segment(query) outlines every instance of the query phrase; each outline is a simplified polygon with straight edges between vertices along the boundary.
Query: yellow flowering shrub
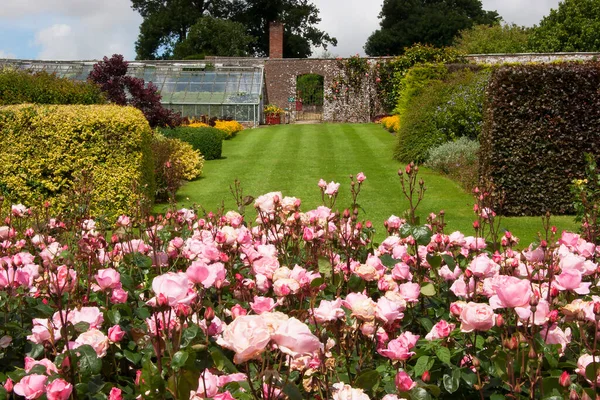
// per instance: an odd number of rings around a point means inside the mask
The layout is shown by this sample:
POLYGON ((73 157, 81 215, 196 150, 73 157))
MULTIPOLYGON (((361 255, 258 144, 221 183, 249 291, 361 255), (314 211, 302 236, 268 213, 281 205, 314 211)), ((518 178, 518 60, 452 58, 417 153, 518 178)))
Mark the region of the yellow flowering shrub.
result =
POLYGON ((397 115, 393 115, 391 116, 385 117, 380 120, 380 122, 386 130, 393 133, 394 132, 398 132, 398 131, 400 127, 400 117, 397 115))
POLYGON ((202 122, 193 121, 188 124, 185 126, 196 128, 204 127, 208 127, 209 125, 202 122))
POLYGON ((32 207, 40 206, 48 200, 52 212, 59 213, 74 211, 70 207, 77 202, 75 197, 85 195, 91 216, 97 217, 104 216, 111 218, 124 213, 132 214, 140 205, 151 205, 154 193, 154 168, 151 143, 153 133, 143 113, 136 108, 111 105, 31 105, 0 106, 0 193, 10 201, 32 207), (80 190, 82 184, 81 176, 88 176, 85 182, 86 190, 80 190))
POLYGON ((217 120, 215 123, 215 127, 225 133, 226 137, 224 138, 228 139, 236 136, 236 134, 244 129, 243 125, 236 121, 228 121, 217 120))

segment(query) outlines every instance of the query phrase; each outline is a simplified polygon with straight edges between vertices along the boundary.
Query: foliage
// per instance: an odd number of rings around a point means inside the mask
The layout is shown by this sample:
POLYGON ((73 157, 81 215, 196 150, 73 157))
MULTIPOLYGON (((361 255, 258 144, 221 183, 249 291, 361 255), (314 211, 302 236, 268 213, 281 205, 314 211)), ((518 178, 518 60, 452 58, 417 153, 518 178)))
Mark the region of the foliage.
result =
POLYGON ((50 74, 44 71, 37 72, 33 72, 5 67, 0 67, 0 105, 6 105, 30 103, 43 104, 103 104, 105 100, 100 90, 94 85, 82 82, 78 82, 64 78, 60 78, 53 74, 50 74))
POLYGON ((249 45, 254 41, 253 37, 247 35, 245 26, 243 24, 222 19, 207 16, 201 18, 191 27, 184 40, 175 45, 173 51, 173 59, 185 59, 194 55, 215 56, 242 57, 248 55, 249 45))
POLYGON ((217 120, 213 126, 221 131, 225 134, 224 139, 228 139, 232 138, 236 136, 238 132, 242 131, 244 129, 243 125, 236 121, 231 121, 217 120))
POLYGON ((589 241, 597 244, 600 240, 600 222, 599 218, 600 200, 600 175, 594 155, 587 152, 584 156, 586 162, 585 175, 585 179, 578 179, 574 180, 571 186, 571 190, 574 200, 574 206, 576 214, 576 220, 581 223, 582 231, 581 229, 582 237, 589 241))
POLYGON ((267 115, 278 115, 283 113, 285 111, 282 109, 274 104, 269 104, 264 107, 264 113, 267 115))
POLYGON ((388 116, 383 118, 379 121, 385 129, 389 131, 391 133, 397 133, 400 127, 400 118, 397 114, 392 116, 388 116))
MULTIPOLYGON (((316 26, 320 21, 318 8, 313 4, 304 0, 170 0, 158 2, 153 0, 131 0, 133 9, 140 13, 143 19, 136 45, 137 59, 168 59, 173 57, 174 49, 188 38, 188 34, 193 26, 205 16, 241 23, 246 29, 246 36, 254 39, 246 51, 255 56, 267 56, 269 49, 269 23, 275 21, 284 23, 284 57, 309 57, 312 53, 312 47, 336 45, 337 41, 326 33, 320 30, 316 26)), ((210 34, 217 37, 220 33, 211 27, 210 34)), ((228 50, 220 45, 219 50, 228 50)), ((241 46, 243 42, 236 42, 241 46)))
POLYGON ((211 127, 202 127, 198 128, 186 127, 180 127, 172 129, 162 129, 161 131, 166 137, 178 139, 190 144, 194 150, 198 150, 204 158, 206 160, 220 159, 222 154, 222 142, 224 138, 224 133, 218 129, 211 127))
POLYGON ((574 212, 569 192, 569 186, 574 179, 584 179, 585 169, 584 152, 599 154, 600 142, 596 133, 596 128, 600 122, 600 94, 597 89, 600 84, 600 65, 596 62, 581 63, 555 63, 551 64, 506 66, 494 71, 489 85, 484 127, 480 140, 482 146, 480 162, 481 176, 490 181, 505 195, 503 212, 509 215, 540 215, 548 211, 558 214, 574 212))
MULTIPOLYGON (((598 344, 596 340, 600 310, 596 272, 599 258, 594 245, 567 231, 557 238, 548 225, 542 242, 521 253, 512 248, 519 240, 509 232, 497 237, 498 219, 490 208, 486 194, 478 193, 475 205, 476 236, 444 232, 444 217, 430 216, 425 226, 392 216, 386 220, 388 238, 379 246, 372 242, 373 227, 359 213, 358 200, 366 175, 351 175, 349 208, 333 210, 341 184, 318 182, 324 203, 315 209, 301 210, 301 201, 272 191, 253 200, 244 196, 238 183, 235 190, 237 204, 255 205, 259 218, 249 220, 236 211, 199 214, 195 209, 173 209, 160 216, 121 216, 113 223, 91 220, 65 221, 33 212, 24 206, 0 207, 1 232, 6 237, 0 251, 0 302, 1 336, 0 395, 40 398, 61 388, 59 398, 102 399, 194 400, 215 399, 273 400, 283 393, 290 399, 357 399, 510 398, 518 400, 594 396, 598 388, 598 344)), ((418 168, 411 164, 399 172, 403 192, 413 206, 407 212, 413 216, 424 191, 424 182, 417 176, 418 168)))
POLYGON ((412 68, 404 79, 405 94, 402 94, 398 109, 401 121, 400 129, 397 135, 397 144, 394 151, 394 158, 406 162, 414 161, 420 163, 426 160, 429 150, 442 144, 460 137, 477 138, 482 128, 482 113, 485 91, 489 78, 489 72, 485 70, 479 71, 473 71, 465 66, 457 71, 450 74, 443 80, 437 79, 427 80, 427 78, 444 76, 437 65, 422 65, 412 68))
POLYGON ((408 70, 405 76, 403 76, 398 84, 399 91, 398 102, 394 112, 402 118, 404 114, 410 110, 410 104, 422 93, 424 89, 435 81, 442 81, 448 74, 448 68, 443 64, 431 64, 427 63, 417 65, 408 70))
POLYGON ((491 24, 499 20, 498 14, 494 11, 484 11, 480 0, 447 1, 443 0, 384 0, 379 18, 381 19, 380 29, 375 31, 368 39, 364 47, 367 54, 371 56, 382 56, 401 55, 405 48, 417 43, 422 43, 440 47, 451 45, 454 38, 460 31, 478 24, 491 24))
POLYGON ((478 142, 467 137, 461 137, 456 140, 447 142, 439 146, 430 149, 428 155, 425 166, 449 176, 454 180, 460 183, 463 188, 469 192, 477 186, 479 175, 478 166, 479 146, 478 142))
POLYGON ((193 180, 201 175, 204 159, 198 150, 195 150, 190 144, 178 139, 165 137, 159 133, 154 136, 152 147, 155 161, 154 166, 156 181, 156 201, 174 200, 176 192, 181 186, 184 180, 193 180))
POLYGON ((417 44, 405 49, 404 54, 391 60, 382 61, 378 61, 375 67, 375 79, 377 96, 383 108, 386 113, 391 113, 398 104, 402 89, 401 82, 404 77, 410 68, 418 64, 427 63, 441 63, 445 64, 454 63, 465 63, 466 61, 461 53, 452 48, 437 48, 430 46, 417 44))
POLYGON ((467 54, 501 54, 524 53, 530 52, 529 41, 532 29, 514 24, 506 24, 496 23, 492 25, 476 25, 468 29, 460 31, 454 40, 454 47, 460 52, 467 54))
POLYGON ((126 75, 129 63, 124 60, 122 55, 115 54, 109 59, 105 56, 103 60, 94 65, 93 69, 90 73, 88 80, 98 85, 109 101, 119 105, 131 105, 139 109, 143 112, 151 127, 164 126, 174 127, 180 125, 182 121, 181 115, 163 107, 160 101, 161 97, 156 86, 151 82, 145 84, 144 80, 136 77, 126 75))
POLYGON ((322 106, 324 98, 324 78, 322 75, 314 74, 305 74, 297 77, 296 88, 297 96, 301 99, 304 105, 311 105, 322 106))
POLYGON ((4 107, 0 109, 0 193, 11 201, 39 207, 47 200, 52 212, 109 218, 122 213, 133 213, 140 207, 147 207, 154 194, 154 183, 150 143, 152 132, 142 114, 134 108, 103 105, 91 106, 45 106, 21 105, 4 107), (74 201, 80 201, 81 209, 74 209, 74 201), (88 185, 93 185, 93 191, 89 190, 88 185))
POLYGON ((600 28, 600 0, 565 0, 558 3, 558 9, 552 9, 549 14, 542 19, 539 25, 534 27, 530 40, 530 47, 537 52, 593 52, 600 51, 600 39, 597 34, 600 28))

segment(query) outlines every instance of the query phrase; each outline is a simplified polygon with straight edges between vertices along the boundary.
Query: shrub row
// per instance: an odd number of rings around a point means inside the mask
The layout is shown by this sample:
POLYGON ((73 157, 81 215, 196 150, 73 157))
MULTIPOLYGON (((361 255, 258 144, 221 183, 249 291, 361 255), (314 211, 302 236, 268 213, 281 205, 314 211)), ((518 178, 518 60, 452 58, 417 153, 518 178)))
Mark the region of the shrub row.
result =
POLYGON ((10 105, 27 103, 48 104, 101 104, 106 102, 100 90, 97 86, 86 82, 78 82, 56 76, 43 71, 32 73, 28 71, 9 68, 0 68, 0 105, 10 105))
POLYGON ((448 176, 452 179, 460 183, 465 190, 470 192, 478 183, 478 169, 479 143, 466 137, 462 137, 455 141, 451 141, 430 149, 426 163, 426 166, 448 176))
POLYGON ((480 176, 504 193, 503 213, 507 215, 539 215, 547 211, 557 214, 569 213, 573 211, 569 186, 573 179, 582 178, 585 170, 584 153, 600 154, 600 136, 597 131, 600 124, 600 63, 596 62, 505 66, 494 71, 487 92, 487 103, 484 129, 481 138, 480 176))
POLYGON ((42 201, 48 200, 52 210, 59 213, 71 211, 106 217, 132 212, 144 199, 151 200, 154 194, 153 160, 151 147, 152 131, 142 113, 134 108, 108 105, 96 106, 74 105, 63 106, 45 105, 18 105, 0 107, 0 194, 15 202, 21 202, 29 206, 41 205, 42 201), (88 210, 71 210, 76 202, 74 196, 84 197, 88 210))
POLYGON ((172 129, 162 129, 161 132, 167 137, 176 138, 188 143, 196 150, 200 151, 205 160, 221 159, 222 153, 222 144, 225 134, 218 129, 210 127, 201 127, 197 128, 189 127, 180 127, 172 129))

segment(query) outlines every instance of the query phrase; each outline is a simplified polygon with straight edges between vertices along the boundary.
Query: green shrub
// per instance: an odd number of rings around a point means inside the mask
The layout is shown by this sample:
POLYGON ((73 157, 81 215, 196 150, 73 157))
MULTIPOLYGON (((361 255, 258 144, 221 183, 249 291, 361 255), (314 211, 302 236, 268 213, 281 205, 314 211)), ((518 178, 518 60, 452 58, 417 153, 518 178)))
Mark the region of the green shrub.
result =
POLYGON ((573 207, 569 187, 572 181, 584 178, 586 165, 583 154, 587 152, 599 157, 600 151, 600 136, 598 132, 600 121, 600 63, 596 62, 504 66, 494 71, 489 85, 484 128, 480 138, 480 175, 504 194, 503 213, 507 215, 539 215, 549 211, 555 214, 572 213, 573 207))
POLYGON ((28 103, 45 104, 102 104, 106 102, 99 88, 94 85, 87 82, 77 82, 64 78, 60 78, 53 74, 50 74, 44 71, 32 73, 28 71, 0 67, 0 105, 7 105, 28 103))
POLYGON ((493 25, 476 25, 468 29, 461 31, 454 41, 454 47, 459 51, 466 54, 502 54, 525 53, 530 52, 529 40, 533 29, 513 24, 502 24, 498 23, 493 25))
POLYGON ((109 105, 96 106, 74 105, 19 105, 0 107, 0 193, 11 201, 35 207, 46 201, 50 202, 52 210, 59 213, 70 212, 110 217, 124 213, 133 213, 142 201, 153 199, 154 189, 153 163, 151 148, 152 131, 142 113, 134 108, 109 105), (89 210, 71 210, 72 205, 84 200, 72 198, 83 195, 89 210))
POLYGON ((179 127, 172 129, 162 129, 161 132, 167 137, 176 138, 188 143, 191 144, 194 149, 200 151, 205 160, 220 159, 222 154, 222 143, 225 135, 218 129, 210 127, 191 128, 189 127, 179 127))
POLYGON ((156 183, 156 201, 164 201, 173 198, 176 192, 181 186, 185 180, 192 180, 201 175, 204 160, 199 151, 194 149, 190 144, 174 138, 168 138, 158 133, 154 137, 152 145, 155 163, 154 167, 156 183))
MULTIPOLYGON (((447 69, 456 69, 456 71, 448 74, 445 80, 415 80, 419 86, 404 98, 409 99, 402 107, 403 112, 400 117, 400 127, 394 152, 394 158, 405 163, 413 161, 420 163, 426 160, 429 150, 444 143, 464 136, 475 140, 482 128, 482 111, 486 85, 489 79, 489 70, 473 70, 465 66, 459 67, 442 66, 447 69)), ((424 66, 414 67, 419 71, 415 76, 429 76, 442 75, 437 70, 438 66, 430 66, 430 72, 423 70, 429 67, 424 66)), ((411 80, 412 72, 407 75, 407 81, 411 80)))
POLYGON ((437 64, 425 64, 417 65, 410 69, 402 79, 401 79, 399 84, 400 92, 398 103, 393 113, 400 115, 401 120, 413 100, 423 92, 424 88, 431 84, 433 81, 442 80, 449 74, 445 64, 437 64))
POLYGON ((478 181, 478 161, 479 143, 466 137, 461 137, 455 141, 451 141, 430 149, 428 155, 426 166, 431 168, 441 173, 449 176, 454 180, 460 183, 462 187, 469 191, 474 188, 478 181))

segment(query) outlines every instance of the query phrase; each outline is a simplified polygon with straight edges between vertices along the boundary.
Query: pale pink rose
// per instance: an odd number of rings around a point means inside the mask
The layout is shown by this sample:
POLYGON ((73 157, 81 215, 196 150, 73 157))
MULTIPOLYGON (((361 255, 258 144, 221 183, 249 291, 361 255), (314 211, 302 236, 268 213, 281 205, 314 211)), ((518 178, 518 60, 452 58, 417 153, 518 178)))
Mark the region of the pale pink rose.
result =
MULTIPOLYGON (((600 371, 600 356, 595 356, 588 354, 584 354, 579 357, 577 364, 578 368, 574 371, 583 377, 586 377, 586 369, 590 363, 595 362, 600 371)), ((600 375, 598 375, 596 382, 597 385, 600 385, 600 375)), ((585 379, 591 383, 587 378, 585 379)), ((16 385, 15 388, 16 390, 16 385)))
POLYGON ((339 189, 340 185, 341 184, 333 182, 328 183, 326 188, 325 189, 325 194, 329 195, 327 196, 331 196, 336 195, 339 189))
POLYGON ((295 294, 299 292, 301 288, 299 282, 294 279, 289 278, 280 279, 276 280, 273 284, 273 290, 275 294, 279 297, 283 297, 287 296, 291 294, 295 294))
POLYGON ((397 229, 406 222, 402 219, 401 218, 394 215, 392 215, 386 220, 388 228, 395 229, 397 229))
POLYGON ((321 344, 318 338, 312 333, 307 325, 295 318, 291 318, 281 324, 277 330, 271 336, 272 341, 276 344, 283 353, 295 357, 301 355, 312 355, 318 352, 321 347, 321 344))
POLYGON ((555 281, 555 286, 560 290, 571 290, 578 294, 582 295, 589 294, 590 290, 591 282, 582 282, 582 274, 579 270, 575 269, 563 269, 560 275, 556 276, 555 281))
POLYGON ((500 266, 490 259, 487 254, 483 253, 474 258, 467 269, 473 273, 473 276, 480 278, 491 277, 499 273, 500 266))
POLYGON ((264 256, 257 259, 252 262, 252 269, 254 274, 260 274, 265 276, 270 279, 273 277, 273 273, 278 269, 280 265, 278 260, 276 257, 268 256, 264 256))
POLYGON ((192 263, 187 269, 186 274, 190 281, 196 284, 202 284, 207 289, 214 286, 215 284, 222 283, 226 277, 226 273, 224 265, 219 262, 208 265, 203 261, 197 260, 192 263))
POLYGON ((270 335, 274 334, 279 328, 279 326, 286 322, 290 318, 288 315, 281 312, 273 311, 275 312, 270 312, 264 313, 260 315, 267 326, 270 335))
POLYGON ((50 400, 67 400, 70 396, 73 389, 72 384, 60 378, 53 381, 46 387, 47 399, 50 400))
POLYGON ((69 268, 65 265, 61 265, 53 272, 49 273, 50 283, 50 289, 53 293, 58 294, 66 293, 70 291, 76 286, 77 282, 77 275, 75 270, 69 268))
POLYGON ((582 256, 588 258, 592 257, 595 254, 596 248, 595 244, 592 242, 588 242, 582 239, 578 241, 576 248, 577 252, 582 256))
POLYGON ((281 192, 271 192, 258 197, 255 201, 254 206, 264 213, 271 213, 275 211, 275 204, 276 200, 281 201, 283 197, 281 192))
POLYGON ((25 372, 30 373, 31 369, 38 365, 43 365, 46 369, 46 375, 58 374, 58 370, 56 366, 53 362, 46 358, 38 361, 30 357, 25 357, 25 363, 24 368, 25 372))
POLYGON ((318 185, 321 189, 325 189, 327 187, 327 183, 324 179, 320 179, 318 183, 318 185))
POLYGON ((226 392, 216 394, 213 398, 213 400, 235 400, 235 399, 229 391, 224 391, 226 392))
POLYGON ((7 226, 0 226, 0 240, 3 241, 7 240, 10 236, 11 228, 7 226))
POLYGON ((476 238, 472 236, 468 236, 470 237, 464 237, 464 247, 469 250, 480 250, 486 248, 487 244, 486 245, 485 239, 480 237, 476 238))
POLYGON ((518 315, 520 320, 524 322, 532 323, 539 326, 543 325, 547 322, 550 311, 549 305, 547 301, 543 299, 540 299, 535 312, 532 316, 531 310, 531 306, 527 305, 523 307, 516 307, 515 311, 518 315))
POLYGON ((442 320, 437 323, 434 326, 431 330, 424 338, 428 340, 433 340, 445 338, 449 336, 451 332, 455 329, 455 324, 449 324, 446 320, 442 320))
POLYGON ((74 310, 70 315, 70 320, 74 325, 81 322, 89 323, 89 328, 92 329, 100 328, 103 322, 103 314, 98 307, 82 307, 78 310, 74 310))
POLYGON ((547 344, 561 344, 561 350, 560 355, 564 354, 567 345, 571 343, 571 337, 572 339, 571 330, 568 326, 564 331, 556 324, 554 324, 550 327, 545 326, 541 331, 540 334, 547 344))
POLYGON ((152 250, 152 247, 147 244, 141 239, 134 239, 130 241, 123 243, 121 247, 123 254, 135 253, 139 252, 140 253, 145 254, 152 250))
POLYGON ((120 278, 120 273, 111 267, 106 269, 100 269, 96 275, 95 279, 100 289, 101 290, 112 289, 121 287, 120 278))
POLYGON ((380 354, 392 360, 399 360, 403 361, 408 359, 417 353, 410 351, 415 345, 419 337, 420 336, 414 335, 410 332, 406 331, 397 338, 392 340, 387 343, 387 348, 381 348, 377 350, 380 354))
POLYGON ((231 315, 233 319, 235 319, 241 316, 243 316, 247 315, 247 310, 243 308, 240 304, 235 304, 231 309, 231 315))
POLYGON ((401 262, 396 264, 392 270, 392 277, 396 280, 406 280, 410 281, 412 279, 412 275, 410 271, 410 267, 405 263, 401 262))
POLYGON ((492 308, 488 304, 469 302, 463 308, 460 316, 461 324, 461 332, 472 332, 473 330, 482 331, 486 331, 492 328, 495 323, 495 315, 492 308))
POLYGON ((359 172, 356 176, 356 178, 357 182, 361 183, 365 181, 366 179, 366 177, 364 173, 363 172, 359 172))
POLYGON ((75 341, 76 347, 83 345, 90 345, 95 351, 99 358, 106 356, 109 345, 109 338, 100 331, 96 329, 91 329, 79 335, 79 336, 75 341))
POLYGON ((559 264, 560 268, 564 271, 573 269, 582 272, 584 271, 584 264, 586 260, 585 258, 578 255, 572 253, 568 253, 568 254, 562 257, 559 264))
POLYGON ((118 217, 117 221, 117 225, 121 227, 126 227, 130 225, 131 223, 131 221, 129 217, 125 215, 122 215, 118 217))
POLYGON ((364 321, 372 321, 375 317, 375 311, 376 303, 368 296, 362 293, 351 293, 347 295, 346 299, 342 301, 342 305, 352 311, 352 315, 364 321))
POLYGON ((408 282, 399 285, 399 292, 402 296, 407 302, 412 303, 418 302, 418 298, 420 294, 420 285, 417 283, 408 282))
POLYGON ((26 336, 28 340, 34 343, 38 344, 42 344, 48 341, 59 340, 61 337, 59 329, 55 329, 55 327, 52 322, 48 319, 33 319, 32 335, 26 336))
POLYGON ((277 305, 274 299, 265 297, 258 296, 254 296, 254 301, 250 303, 250 308, 257 314, 261 314, 265 312, 269 312, 273 310, 277 305))
POLYGON ((376 308, 375 313, 376 318, 385 324, 390 324, 399 319, 403 318, 402 310, 399 304, 383 296, 378 299, 376 308))
POLYGON ((501 285, 495 286, 496 294, 490 298, 490 305, 494 308, 508 308, 523 307, 529 304, 531 296, 533 295, 531 288, 531 282, 525 279, 520 279, 515 277, 511 277, 503 281, 501 285))
POLYGON ((369 396, 361 389, 356 389, 348 385, 341 382, 333 384, 333 389, 332 400, 370 400, 369 396))
POLYGON ((198 324, 203 331, 206 335, 211 337, 216 336, 222 333, 225 325, 219 318, 215 316, 207 325, 206 319, 201 320, 198 324))
POLYGON ((28 400, 36 399, 42 396, 46 391, 46 384, 48 377, 44 375, 35 374, 31 374, 24 377, 16 384, 14 386, 14 393, 20 396, 24 397, 28 400))
POLYGON ((23 205, 22 204, 18 204, 16 205, 12 205, 11 207, 11 211, 14 216, 18 217, 22 217, 26 215, 29 211, 29 209, 23 205))
POLYGON ((113 387, 110 392, 109 395, 108 400, 123 400, 122 392, 121 389, 117 388, 118 387, 113 387))
POLYGON ((413 381, 408 374, 404 371, 399 371, 396 376, 395 379, 395 384, 397 389, 401 392, 406 392, 411 390, 418 385, 413 381))
POLYGON ((400 400, 398 396, 393 394, 387 394, 380 400, 400 400))
POLYGON ((303 232, 303 240, 309 242, 313 241, 313 240, 315 237, 316 236, 313 228, 309 227, 304 227, 303 232))
POLYGON ((446 281, 453 281, 457 279, 462 273, 462 270, 457 265, 452 272, 446 264, 439 269, 438 273, 440 277, 441 277, 446 281))
POLYGON ((207 368, 200 375, 198 382, 198 387, 195 393, 202 398, 212 398, 218 393, 219 387, 218 383, 219 383, 218 377, 210 372, 207 368))
POLYGON ((114 342, 112 343, 117 343, 121 341, 125 335, 125 332, 121 329, 120 325, 115 325, 108 329, 108 335, 109 341, 114 342))
POLYGON ((258 357, 265 351, 266 347, 270 341, 271 336, 267 325, 261 315, 247 315, 238 317, 224 329, 222 336, 217 339, 217 344, 235 352, 234 358, 234 362, 239 364, 258 357))
POLYGON ((218 387, 222 387, 232 382, 242 382, 247 380, 247 375, 243 373, 236 373, 232 374, 224 375, 218 377, 218 387))
POLYGON ((366 281, 374 281, 379 279, 383 274, 374 267, 376 266, 366 264, 362 264, 359 262, 352 262, 350 266, 351 271, 356 275, 362 279, 366 281))
POLYGON ((128 293, 124 290, 121 288, 117 288, 112 291, 112 292, 110 300, 112 304, 119 304, 124 303, 126 302, 128 297, 128 293))
POLYGON ((331 301, 325 300, 321 300, 318 308, 311 309, 311 313, 315 319, 319 323, 323 323, 335 321, 345 316, 345 312, 341 307, 342 303, 341 299, 337 298, 336 300, 331 301))
POLYGON ((544 261, 545 255, 544 249, 541 246, 534 249, 531 247, 527 250, 523 250, 522 253, 525 258, 528 262, 532 262, 539 263, 544 261))
POLYGON ((181 304, 189 305, 196 297, 196 292, 190 286, 190 282, 185 273, 181 272, 177 273, 171 272, 153 278, 152 289, 156 295, 156 296, 146 303, 152 306, 163 305, 167 305, 172 307, 181 304))
POLYGON ((576 246, 580 238, 580 235, 571 232, 563 231, 559 243, 564 244, 567 246, 576 246))

